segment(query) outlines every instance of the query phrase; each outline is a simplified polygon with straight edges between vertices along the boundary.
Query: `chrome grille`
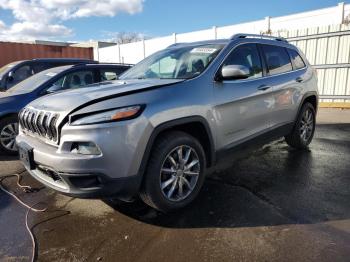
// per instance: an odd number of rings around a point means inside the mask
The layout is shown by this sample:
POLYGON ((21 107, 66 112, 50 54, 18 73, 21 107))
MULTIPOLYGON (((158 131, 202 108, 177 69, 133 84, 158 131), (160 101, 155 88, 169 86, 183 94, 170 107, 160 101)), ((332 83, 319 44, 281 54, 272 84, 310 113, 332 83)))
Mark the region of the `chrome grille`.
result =
POLYGON ((46 139, 56 142, 58 141, 58 133, 56 125, 59 116, 60 115, 44 111, 40 111, 38 110, 25 108, 20 112, 19 117, 19 122, 22 129, 30 132, 46 139))

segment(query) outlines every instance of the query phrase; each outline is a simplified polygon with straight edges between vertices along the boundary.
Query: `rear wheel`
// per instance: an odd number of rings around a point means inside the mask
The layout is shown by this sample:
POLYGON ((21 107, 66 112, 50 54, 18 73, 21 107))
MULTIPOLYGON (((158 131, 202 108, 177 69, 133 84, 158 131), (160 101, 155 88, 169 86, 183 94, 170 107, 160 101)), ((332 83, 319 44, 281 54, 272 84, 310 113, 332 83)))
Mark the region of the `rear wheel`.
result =
POLYGON ((173 131, 164 135, 156 141, 155 145, 152 151, 148 166, 146 172, 140 196, 145 203, 161 211, 166 212, 181 208, 193 201, 198 194, 203 184, 206 164, 205 155, 203 148, 197 139, 183 132, 177 131, 173 131))
POLYGON ((18 150, 15 139, 18 134, 18 121, 17 117, 13 116, 0 120, 0 151, 5 154, 10 155, 16 155, 18 150))
POLYGON ((311 142, 313 138, 315 129, 316 121, 316 117, 315 110, 312 104, 307 102, 303 105, 296 122, 292 132, 285 137, 287 143, 292 147, 300 149, 306 149, 311 142))

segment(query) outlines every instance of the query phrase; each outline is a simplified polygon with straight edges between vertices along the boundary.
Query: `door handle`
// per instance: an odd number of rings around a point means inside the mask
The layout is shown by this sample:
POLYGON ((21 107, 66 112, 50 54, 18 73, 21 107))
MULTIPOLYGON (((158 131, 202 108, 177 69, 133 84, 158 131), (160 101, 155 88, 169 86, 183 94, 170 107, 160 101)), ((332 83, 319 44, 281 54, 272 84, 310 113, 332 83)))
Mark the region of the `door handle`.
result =
POLYGON ((299 83, 300 83, 304 81, 302 77, 298 77, 294 80, 299 83))
POLYGON ((272 87, 267 85, 262 84, 264 85, 260 85, 257 89, 263 91, 267 90, 268 89, 272 87))

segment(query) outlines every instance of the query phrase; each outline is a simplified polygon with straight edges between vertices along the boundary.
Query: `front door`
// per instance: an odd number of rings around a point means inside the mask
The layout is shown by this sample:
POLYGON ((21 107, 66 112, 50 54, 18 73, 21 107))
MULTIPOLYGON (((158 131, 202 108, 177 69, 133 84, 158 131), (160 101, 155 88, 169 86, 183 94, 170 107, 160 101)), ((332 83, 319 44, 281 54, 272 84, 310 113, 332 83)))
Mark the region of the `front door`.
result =
POLYGON ((242 65, 246 67, 250 70, 249 78, 237 80, 223 80, 214 84, 214 93, 215 99, 214 112, 218 128, 218 135, 217 140, 219 148, 227 148, 244 141, 266 130, 270 127, 270 118, 272 102, 272 88, 266 85, 263 76, 262 61, 256 44, 252 43, 245 43, 234 48, 224 62, 223 65, 242 65))

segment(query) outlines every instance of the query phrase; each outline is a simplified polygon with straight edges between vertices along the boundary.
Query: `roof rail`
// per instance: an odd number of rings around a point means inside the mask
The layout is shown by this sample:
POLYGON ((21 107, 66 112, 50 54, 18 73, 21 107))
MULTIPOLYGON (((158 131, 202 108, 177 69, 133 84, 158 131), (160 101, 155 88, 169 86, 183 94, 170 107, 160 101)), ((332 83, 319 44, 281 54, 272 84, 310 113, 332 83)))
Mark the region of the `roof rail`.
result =
POLYGON ((254 38, 263 39, 279 41, 284 42, 288 42, 285 38, 281 37, 269 36, 270 35, 248 34, 239 33, 234 35, 229 39, 232 40, 233 40, 241 38, 254 38))
POLYGON ((171 48, 182 44, 184 43, 175 43, 173 44, 172 44, 166 47, 167 48, 171 48))

